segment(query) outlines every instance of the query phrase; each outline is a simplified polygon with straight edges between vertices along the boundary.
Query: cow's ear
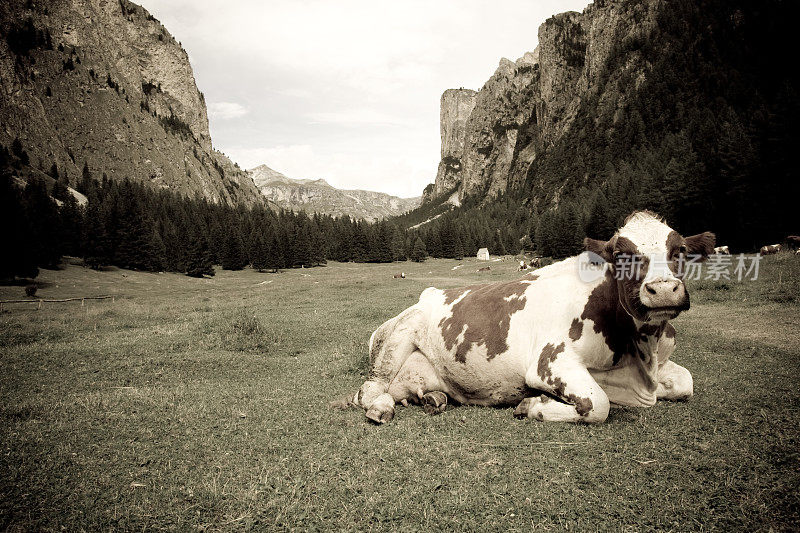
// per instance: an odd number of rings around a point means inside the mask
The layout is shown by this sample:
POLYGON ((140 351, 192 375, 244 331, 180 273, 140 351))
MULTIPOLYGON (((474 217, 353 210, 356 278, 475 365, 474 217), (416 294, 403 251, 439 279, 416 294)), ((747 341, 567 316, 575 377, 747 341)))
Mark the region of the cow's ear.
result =
POLYGON ((585 250, 603 258, 607 262, 612 262, 613 258, 613 251, 611 241, 605 241, 594 239, 588 237, 584 239, 584 244, 585 250))
POLYGON ((710 232, 704 232, 699 234, 687 237, 685 237, 685 241, 687 248, 687 253, 690 255, 694 255, 701 256, 701 260, 704 260, 714 253, 714 247, 716 242, 716 238, 714 234, 710 232))

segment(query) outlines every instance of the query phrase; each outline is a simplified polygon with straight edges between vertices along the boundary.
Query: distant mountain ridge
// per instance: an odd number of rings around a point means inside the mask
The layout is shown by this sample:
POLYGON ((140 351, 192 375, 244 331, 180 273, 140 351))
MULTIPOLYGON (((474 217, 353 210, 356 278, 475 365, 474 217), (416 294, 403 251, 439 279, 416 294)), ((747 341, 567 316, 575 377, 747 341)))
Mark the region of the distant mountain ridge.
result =
POLYGON ((310 213, 315 212, 339 217, 346 215, 354 218, 372 221, 401 214, 419 206, 421 198, 401 198, 384 193, 374 191, 337 189, 322 179, 292 179, 266 165, 261 165, 247 171, 257 187, 266 198, 281 207, 294 210, 300 210, 310 213))

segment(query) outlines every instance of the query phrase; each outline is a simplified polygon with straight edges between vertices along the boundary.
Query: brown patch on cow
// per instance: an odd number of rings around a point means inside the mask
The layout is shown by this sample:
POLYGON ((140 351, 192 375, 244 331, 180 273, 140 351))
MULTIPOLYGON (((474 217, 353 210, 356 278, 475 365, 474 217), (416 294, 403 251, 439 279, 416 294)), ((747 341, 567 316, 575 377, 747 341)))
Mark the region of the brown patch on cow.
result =
POLYGON ((635 324, 630 315, 620 306, 616 280, 615 282, 609 273, 605 280, 593 290, 588 299, 580 318, 583 320, 592 319, 594 332, 603 335, 606 344, 613 354, 612 364, 617 365, 625 353, 632 353, 634 347, 633 342, 637 332, 635 324))
POLYGON ((638 330, 639 336, 640 334, 639 340, 642 342, 646 342, 649 337, 660 337, 663 331, 664 331, 665 323, 661 323, 659 324, 643 324, 638 330))
POLYGON ((480 287, 480 285, 476 286, 472 286, 456 288, 442 290, 445 296, 444 302, 447 306, 451 304, 465 293, 470 290, 474 290, 476 287, 480 287))
POLYGON ((682 236, 676 231, 672 230, 668 235, 665 243, 668 256, 669 257, 678 250, 684 245, 684 240, 682 236))
POLYGON ((563 342, 556 346, 551 343, 546 344, 543 348, 538 362, 537 371, 540 378, 547 383, 552 377, 552 372, 550 368, 550 363, 554 362, 558 355, 560 353, 564 352, 565 347, 565 343, 563 342))
POLYGON ((556 346, 551 343, 546 344, 542 350, 537 367, 537 371, 539 376, 542 380, 553 388, 553 392, 558 396, 563 396, 566 385, 559 377, 554 377, 550 366, 555 360, 560 353, 564 352, 565 347, 565 343, 563 342, 556 346))
POLYGON ((623 236, 618 236, 614 245, 614 251, 631 256, 639 253, 637 246, 629 239, 623 236))
MULTIPOLYGON (((560 399, 575 406, 576 410, 580 416, 586 416, 591 410, 593 406, 592 401, 588 398, 583 398, 573 394, 565 394, 566 384, 558 377, 554 377, 550 365, 555 361, 559 354, 565 352, 565 343, 563 342, 556 346, 551 343, 546 344, 541 352, 537 368, 538 375, 542 381, 553 387, 553 393, 560 399)), ((549 401, 548 395, 541 395, 541 402, 549 401)))
POLYGON ((580 319, 576 318, 572 321, 569 331, 569 336, 572 341, 576 341, 582 336, 583 323, 580 319))
POLYGON ((463 292, 470 291, 462 299, 453 305, 450 316, 442 319, 439 324, 446 348, 451 351, 455 345, 455 361, 465 363, 467 353, 475 346, 482 345, 486 347, 488 361, 508 350, 507 340, 512 314, 524 308, 526 300, 524 292, 531 284, 519 281, 473 286, 457 290, 462 291, 457 295, 447 293, 456 289, 445 290, 445 301, 454 302, 463 292), (463 332, 463 340, 459 343, 458 338, 463 332))
POLYGON ((666 324, 665 322, 664 334, 667 338, 672 339, 674 339, 676 335, 676 331, 673 325, 667 322, 666 324))
POLYGON ((574 405, 578 414, 583 417, 587 416, 592 409, 593 408, 593 404, 590 398, 584 398, 571 394, 566 398, 570 403, 574 405))

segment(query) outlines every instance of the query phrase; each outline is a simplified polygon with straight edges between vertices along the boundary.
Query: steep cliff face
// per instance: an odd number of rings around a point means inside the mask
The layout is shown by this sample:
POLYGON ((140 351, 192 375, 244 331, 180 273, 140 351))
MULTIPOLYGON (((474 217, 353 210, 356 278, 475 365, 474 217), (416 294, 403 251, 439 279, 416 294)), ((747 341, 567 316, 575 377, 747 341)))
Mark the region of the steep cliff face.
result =
POLYGON ((322 179, 291 179, 263 164, 248 171, 256 185, 267 200, 282 208, 339 216, 347 215, 353 218, 372 221, 402 214, 419 206, 420 198, 401 198, 378 192, 361 190, 343 190, 335 188, 322 179))
MULTIPOLYGON (((464 140, 443 134, 452 116, 444 108, 451 105, 448 90, 442 97, 442 160, 433 190, 439 193, 458 187, 459 196, 485 195, 490 198, 524 183, 531 163, 564 135, 572 125, 580 106, 597 93, 598 88, 634 72, 636 82, 646 75, 647 67, 634 55, 614 73, 606 71, 610 56, 625 42, 645 38, 655 24, 658 2, 653 0, 640 2, 595 2, 581 13, 569 12, 552 16, 538 30, 539 45, 514 63, 504 58, 493 75, 475 96, 475 104, 464 125, 464 140), (462 168, 457 172, 442 171, 452 161, 458 161, 462 168)), ((609 92, 609 98, 600 99, 602 106, 623 108, 625 104, 626 90, 609 92)))
POLYGON ((464 153, 466 132, 466 122, 475 106, 477 92, 469 89, 446 89, 441 98, 440 114, 441 144, 441 159, 438 169, 434 188, 430 196, 436 197, 453 191, 461 181, 464 164, 462 158, 464 153))
POLYGON ((263 201, 251 178, 211 146, 205 100, 197 88, 186 52, 154 17, 141 7, 126 0, 87 0, 32 2, 13 0, 0 4, 0 143, 8 147, 17 138, 30 158, 31 167, 48 171, 53 163, 74 182, 80 175, 85 164, 96 177, 105 172, 111 179, 129 178, 189 194, 199 194, 213 201, 253 204, 263 201))

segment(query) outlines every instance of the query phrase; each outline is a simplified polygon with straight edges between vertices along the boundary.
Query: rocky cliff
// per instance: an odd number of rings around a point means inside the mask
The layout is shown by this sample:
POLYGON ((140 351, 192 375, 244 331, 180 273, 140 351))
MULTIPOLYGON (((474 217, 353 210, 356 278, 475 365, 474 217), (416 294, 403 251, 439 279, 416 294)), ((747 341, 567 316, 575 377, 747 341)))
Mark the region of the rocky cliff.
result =
MULTIPOLYGON (((628 71, 636 72, 635 83, 646 74, 647 66, 632 55, 628 63, 614 72, 608 73, 607 66, 620 44, 643 38, 648 35, 655 23, 658 1, 638 2, 597 1, 581 12, 567 12, 550 17, 538 30, 539 46, 514 62, 502 58, 496 71, 479 91, 447 90, 442 97, 441 119, 442 141, 442 158, 432 192, 426 200, 457 189, 460 197, 484 194, 489 198, 525 183, 530 164, 569 131, 580 107, 610 81, 602 76, 621 78, 628 71), (456 105, 460 98, 464 105, 456 105)), ((626 91, 609 92, 610 98, 600 100, 603 106, 621 108, 625 107, 626 91)))
POLYGON ((420 198, 401 198, 378 192, 359 190, 341 190, 333 187, 322 179, 291 179, 263 164, 248 171, 259 190, 270 201, 282 208, 340 216, 347 215, 354 218, 372 221, 387 217, 399 215, 415 208, 420 204, 420 198))
POLYGON ((159 21, 139 6, 126 0, 12 1, 0 3, 0 144, 8 147, 18 139, 33 168, 48 171, 54 163, 74 183, 81 175, 84 165, 97 177, 104 173, 112 179, 129 178, 219 202, 252 204, 264 201, 249 176, 211 146, 205 100, 196 84, 186 52, 159 21))
POLYGON ((463 159, 466 133, 465 126, 468 119, 475 106, 477 91, 462 88, 445 90, 441 98, 440 110, 441 138, 441 160, 439 164, 434 187, 428 194, 437 197, 453 191, 462 180, 462 173, 464 165, 463 159))

